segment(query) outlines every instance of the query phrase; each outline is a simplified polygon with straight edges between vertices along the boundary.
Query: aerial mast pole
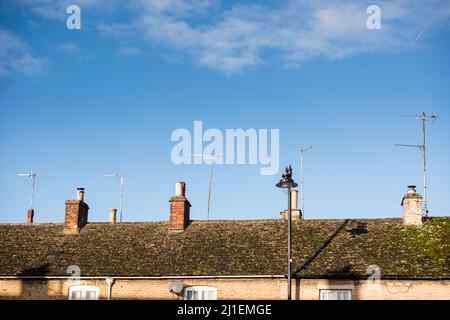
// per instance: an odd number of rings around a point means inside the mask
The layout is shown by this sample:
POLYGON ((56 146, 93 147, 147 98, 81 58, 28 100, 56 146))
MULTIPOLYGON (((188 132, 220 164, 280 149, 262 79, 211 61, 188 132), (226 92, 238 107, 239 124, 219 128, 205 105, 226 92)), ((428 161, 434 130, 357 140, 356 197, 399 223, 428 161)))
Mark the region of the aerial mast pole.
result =
POLYGON ((17 174, 17 176, 23 176, 27 177, 31 180, 32 184, 32 189, 31 194, 30 205, 29 209, 33 210, 34 199, 35 193, 35 180, 37 173, 33 170, 32 169, 29 173, 25 173, 17 174))
POLYGON ((423 111, 421 121, 422 119, 422 129, 423 139, 422 143, 423 169, 423 173, 424 193, 424 198, 423 198, 425 214, 426 215, 428 214, 427 199, 427 187, 426 158, 426 122, 427 118, 425 112, 424 113, 423 111))
POLYGON ((210 160, 211 162, 210 175, 209 181, 208 196, 207 210, 207 214, 206 219, 209 220, 211 204, 212 187, 213 171, 216 160, 220 159, 220 155, 214 155, 196 154, 191 155, 194 157, 200 157, 203 159, 210 160))
POLYGON ((124 176, 119 170, 117 173, 113 174, 106 174, 103 176, 110 177, 116 177, 120 182, 120 190, 119 209, 119 221, 122 222, 124 195, 124 176))
POLYGON ((301 211, 304 218, 305 213, 304 212, 304 178, 303 165, 303 161, 304 153, 309 150, 312 149, 312 146, 303 146, 299 148, 300 154, 300 184, 301 204, 301 211))
POLYGON ((397 146, 410 147, 419 148, 422 152, 422 163, 423 185, 423 212, 424 216, 428 215, 428 184, 427 178, 426 159, 426 121, 430 120, 430 118, 433 122, 439 117, 435 111, 428 117, 424 111, 421 115, 403 115, 409 117, 413 117, 417 119, 422 121, 422 144, 418 145, 400 144, 396 144, 397 146))

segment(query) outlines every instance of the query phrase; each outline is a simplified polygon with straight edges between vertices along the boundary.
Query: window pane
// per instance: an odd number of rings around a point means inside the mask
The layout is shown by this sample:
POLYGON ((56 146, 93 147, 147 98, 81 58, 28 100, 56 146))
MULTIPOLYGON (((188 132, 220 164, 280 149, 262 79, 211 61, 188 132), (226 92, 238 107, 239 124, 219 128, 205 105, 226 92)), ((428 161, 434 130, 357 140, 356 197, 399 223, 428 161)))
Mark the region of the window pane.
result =
POLYGON ((351 300, 351 290, 320 290, 320 299, 323 300, 351 300))
POLYGON ((71 286, 69 289, 69 299, 72 300, 98 300, 99 294, 98 287, 92 286, 71 286))
POLYGON ((186 300, 215 300, 216 298, 216 290, 214 287, 200 286, 192 286, 194 287, 189 287, 184 289, 184 295, 186 300))
POLYGON ((94 300, 98 299, 96 297, 96 291, 88 291, 90 290, 86 291, 86 300, 94 300))
POLYGON ((73 290, 71 294, 71 299, 74 300, 80 300, 81 298, 81 294, 82 292, 77 290, 73 290))

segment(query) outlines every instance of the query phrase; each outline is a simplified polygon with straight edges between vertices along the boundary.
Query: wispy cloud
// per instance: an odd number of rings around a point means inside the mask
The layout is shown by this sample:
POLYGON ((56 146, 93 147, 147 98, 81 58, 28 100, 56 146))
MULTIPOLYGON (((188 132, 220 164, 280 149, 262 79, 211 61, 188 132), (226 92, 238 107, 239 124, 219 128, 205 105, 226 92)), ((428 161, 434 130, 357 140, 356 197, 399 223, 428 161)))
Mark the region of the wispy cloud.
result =
POLYGON ((25 42, 19 37, 13 33, 1 27, 0 28, 0 76, 10 75, 14 73, 19 73, 26 76, 34 76, 39 74, 46 70, 47 64, 45 59, 36 57, 32 55, 31 50, 25 42))
POLYGON ((398 1, 381 2, 382 30, 369 30, 366 26, 368 1, 348 1, 340 3, 332 1, 285 1, 277 8, 261 5, 235 5, 230 9, 219 13, 212 23, 198 24, 190 23, 191 19, 171 14, 146 12, 140 20, 139 30, 143 30, 148 41, 158 42, 176 50, 184 52, 192 58, 197 64, 220 70, 227 74, 239 73, 244 69, 269 61, 277 61, 285 65, 298 65, 318 57, 324 57, 330 59, 340 59, 360 53, 388 52, 411 49, 417 45, 415 39, 423 21, 433 16, 435 20, 448 23, 450 15, 450 3, 442 1, 426 2, 411 5, 409 1, 398 1))
POLYGON ((120 57, 132 57, 140 55, 142 52, 142 50, 140 48, 132 46, 126 45, 122 45, 124 46, 120 46, 117 51, 117 56, 120 57))
POLYGON ((56 51, 72 58, 79 62, 83 62, 92 59, 96 54, 95 52, 83 49, 77 44, 75 42, 71 41, 66 41, 56 45, 56 51))
POLYGON ((82 8, 96 11, 96 13, 102 12, 109 13, 114 11, 118 6, 121 0, 110 0, 106 1, 102 0, 79 0, 75 1, 71 0, 14 0, 9 3, 9 6, 13 9, 17 8, 23 10, 23 9, 41 17, 56 20, 65 20, 67 16, 66 13, 66 9, 69 5, 76 4, 82 8))
MULTIPOLYGON (((234 74, 267 62, 273 62, 288 66, 297 66, 318 57, 324 57, 331 60, 344 58, 362 53, 392 52, 416 48, 418 38, 424 39, 424 34, 420 32, 426 27, 429 34, 436 30, 449 27, 450 9, 450 2, 444 0, 422 1, 413 2, 404 0, 378 1, 381 10, 382 30, 368 30, 366 26, 367 14, 366 9, 373 1, 349 0, 342 2, 331 1, 283 0, 272 6, 264 5, 262 1, 237 3, 222 2, 217 0, 135 0, 125 3, 116 1, 108 2, 108 11, 126 11, 131 19, 118 21, 98 22, 98 30, 104 35, 119 40, 118 52, 128 50, 122 46, 123 41, 129 41, 130 38, 167 48, 164 55, 184 56, 197 64, 228 74, 234 74)), ((63 0, 19 0, 29 4, 31 10, 44 16, 52 16, 50 8, 61 8, 69 2, 63 0)), ((87 7, 101 11, 104 1, 92 0, 79 1, 80 8, 87 7)))
POLYGON ((75 43, 71 41, 67 41, 57 45, 57 50, 62 53, 72 56, 79 56, 81 51, 78 45, 75 43))

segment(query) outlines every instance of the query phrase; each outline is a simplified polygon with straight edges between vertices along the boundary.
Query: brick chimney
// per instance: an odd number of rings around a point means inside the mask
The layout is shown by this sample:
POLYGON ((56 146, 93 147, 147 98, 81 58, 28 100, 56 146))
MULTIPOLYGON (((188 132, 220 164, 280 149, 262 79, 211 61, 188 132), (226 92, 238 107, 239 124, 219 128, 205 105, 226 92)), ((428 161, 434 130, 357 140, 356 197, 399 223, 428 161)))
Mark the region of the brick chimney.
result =
MULTIPOLYGON (((292 219, 295 220, 303 219, 303 216, 301 211, 298 207, 298 190, 293 189, 292 191, 291 189, 291 205, 292 219)), ((287 220, 288 218, 288 210, 284 210, 280 212, 281 218, 282 219, 287 220)))
POLYGON ((34 215, 34 210, 32 209, 28 209, 27 212, 27 224, 31 224, 33 223, 34 215))
POLYGON ((408 187, 407 193, 403 197, 401 204, 403 208, 403 221, 404 225, 410 225, 421 226, 423 221, 422 216, 422 195, 416 192, 416 186, 412 185, 408 187))
POLYGON ((169 200, 170 204, 170 225, 169 229, 173 231, 177 231, 181 232, 185 230, 189 224, 190 220, 190 209, 191 205, 185 196, 185 192, 186 186, 185 182, 176 182, 176 192, 174 196, 169 200))
POLYGON ((77 233, 87 224, 88 220, 88 213, 89 207, 84 201, 84 188, 77 188, 77 200, 66 200, 65 205, 66 203, 65 222, 66 226, 65 227, 65 233, 77 233))

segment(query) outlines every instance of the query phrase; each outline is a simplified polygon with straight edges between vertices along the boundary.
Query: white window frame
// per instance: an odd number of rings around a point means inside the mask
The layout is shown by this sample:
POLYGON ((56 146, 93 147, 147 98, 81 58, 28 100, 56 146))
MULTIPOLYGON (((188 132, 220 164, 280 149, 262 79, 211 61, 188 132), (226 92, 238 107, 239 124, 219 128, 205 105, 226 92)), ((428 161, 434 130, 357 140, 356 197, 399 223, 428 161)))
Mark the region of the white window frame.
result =
POLYGON ((87 285, 73 285, 75 286, 70 286, 69 289, 68 300, 87 300, 86 296, 88 291, 89 292, 94 292, 94 299, 88 299, 91 300, 99 300, 99 287, 95 286, 87 285), (73 294, 76 292, 80 292, 80 297, 78 298, 73 298, 73 294))
POLYGON ((348 299, 340 299, 343 300, 352 300, 352 290, 350 289, 320 289, 319 292, 319 296, 320 300, 338 300, 338 294, 341 293, 347 293, 348 295, 348 299), (326 295, 330 296, 331 293, 331 297, 327 298, 326 295))
POLYGON ((217 300, 217 288, 212 286, 189 286, 184 288, 183 297, 184 295, 184 300, 217 300), (191 292, 195 292, 198 298, 188 299, 188 293, 191 292), (208 292, 208 298, 204 298, 205 294, 208 292))

